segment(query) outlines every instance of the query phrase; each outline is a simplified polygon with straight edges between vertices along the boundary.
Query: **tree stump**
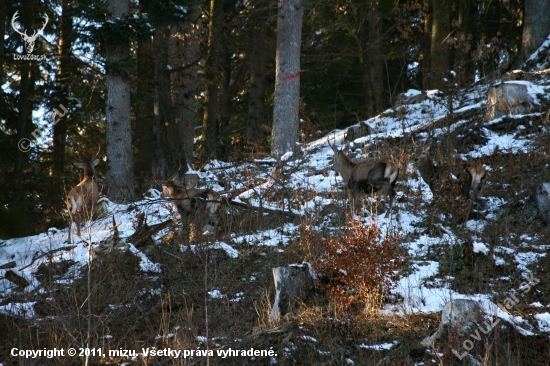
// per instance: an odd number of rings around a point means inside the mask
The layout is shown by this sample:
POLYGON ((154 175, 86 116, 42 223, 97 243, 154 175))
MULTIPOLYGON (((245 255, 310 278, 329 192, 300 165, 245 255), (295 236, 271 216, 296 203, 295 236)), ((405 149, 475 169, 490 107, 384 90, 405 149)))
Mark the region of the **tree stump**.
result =
POLYGON ((477 301, 466 299, 456 299, 446 303, 443 309, 441 321, 439 329, 431 336, 424 339, 421 343, 422 346, 428 347, 432 345, 434 341, 439 340, 450 335, 457 335, 461 336, 471 333, 485 320, 483 311, 480 305, 477 301))
POLYGON ((488 94, 486 112, 487 121, 503 116, 512 114, 515 115, 529 113, 534 107, 536 103, 528 92, 528 88, 525 83, 515 82, 508 82, 496 86, 489 89, 488 94))
POLYGON ((291 265, 284 267, 277 267, 273 268, 273 272, 276 294, 273 307, 270 316, 270 320, 274 320, 284 316, 292 312, 296 307, 297 300, 303 300, 313 288, 313 281, 307 263, 300 265, 291 265))
POLYGON ((528 202, 525 210, 523 214, 523 219, 525 223, 530 223, 539 217, 545 224, 550 224, 550 183, 540 183, 534 190, 528 202))

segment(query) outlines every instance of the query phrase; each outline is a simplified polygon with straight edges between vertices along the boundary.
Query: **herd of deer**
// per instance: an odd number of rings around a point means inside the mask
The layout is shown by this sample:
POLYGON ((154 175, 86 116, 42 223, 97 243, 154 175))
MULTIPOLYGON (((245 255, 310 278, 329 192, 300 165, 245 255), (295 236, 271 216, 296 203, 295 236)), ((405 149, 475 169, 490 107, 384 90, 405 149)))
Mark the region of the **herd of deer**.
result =
MULTIPOLYGON (((354 163, 344 152, 346 145, 340 150, 335 146, 331 146, 334 153, 333 164, 334 170, 340 174, 353 196, 353 201, 357 201, 360 193, 371 194, 375 192, 382 192, 389 203, 389 208, 386 212, 385 217, 389 217, 393 204, 393 199, 396 194, 394 189, 399 175, 399 168, 397 164, 388 159, 369 159, 354 163)), ((421 177, 435 195, 443 180, 450 173, 447 168, 437 167, 429 154, 431 140, 424 145, 416 147, 414 160, 421 177)), ((473 200, 477 202, 482 192, 486 178, 485 168, 482 164, 474 163, 466 163, 463 168, 468 178, 456 183, 462 184, 461 191, 464 198, 470 201, 470 208, 472 202, 470 192, 473 192, 473 200)))
MULTIPOLYGON (((366 160, 355 163, 341 150, 332 145, 334 153, 333 164, 334 170, 338 172, 351 191, 354 201, 358 200, 360 193, 367 193, 382 192, 390 206, 386 213, 386 218, 390 214, 395 194, 395 186, 399 173, 399 168, 397 164, 388 159, 366 160)), ((73 163, 76 167, 84 170, 84 179, 68 193, 66 200, 67 208, 70 218, 68 241, 71 242, 71 232, 72 224, 76 223, 76 235, 81 236, 80 227, 82 220, 91 220, 94 209, 99 197, 99 190, 97 182, 94 176, 94 167, 98 165, 100 159, 96 159, 88 163, 73 163)), ((181 187, 175 184, 173 180, 162 181, 163 195, 173 202, 182 217, 195 212, 199 206, 203 207, 211 223, 217 226, 219 222, 218 212, 221 206, 221 196, 213 190, 181 187)), ((431 141, 416 148, 414 160, 422 178, 434 192, 445 172, 435 165, 428 152, 431 146, 431 141)), ((473 191, 473 199, 477 201, 483 189, 486 177, 485 169, 483 165, 475 163, 469 163, 464 166, 469 178, 463 182, 461 189, 463 196, 471 200, 470 191, 473 191)))

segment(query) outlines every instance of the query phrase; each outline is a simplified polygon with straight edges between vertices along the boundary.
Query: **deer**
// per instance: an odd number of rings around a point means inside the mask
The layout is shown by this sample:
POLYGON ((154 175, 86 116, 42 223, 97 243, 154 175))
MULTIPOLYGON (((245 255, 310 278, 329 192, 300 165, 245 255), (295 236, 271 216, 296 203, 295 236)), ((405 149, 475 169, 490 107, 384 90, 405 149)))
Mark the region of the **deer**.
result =
POLYGON ((70 223, 68 237, 68 242, 71 243, 71 234, 72 224, 76 223, 76 233, 79 237, 81 235, 80 226, 82 219, 91 219, 97 202, 99 198, 99 190, 98 185, 94 176, 95 174, 94 169, 99 163, 99 159, 96 159, 91 162, 87 163, 76 162, 72 164, 76 167, 84 170, 84 176, 82 180, 78 185, 71 189, 66 198, 67 209, 70 217, 70 223))
POLYGON ((219 219, 218 212, 221 206, 221 196, 216 192, 210 189, 202 189, 181 187, 175 184, 173 178, 167 181, 162 183, 163 195, 171 200, 176 207, 182 218, 189 214, 195 213, 199 207, 199 202, 203 201, 207 201, 203 207, 205 208, 209 221, 217 227, 219 224, 219 219))
POLYGON ((393 199, 395 195, 395 186, 399 173, 399 167, 393 162, 387 159, 361 161, 355 164, 344 152, 345 146, 342 150, 338 150, 336 146, 331 146, 334 152, 333 164, 334 170, 338 172, 352 193, 354 201, 357 201, 360 193, 363 192, 369 194, 381 191, 385 196, 385 202, 389 201, 389 208, 385 215, 386 219, 389 215, 393 205, 393 199))
MULTIPOLYGON (((418 170, 423 180, 429 187, 434 194, 438 187, 442 186, 442 181, 444 177, 442 174, 446 169, 437 167, 428 153, 432 143, 431 139, 422 146, 417 146, 415 152, 414 162, 416 162, 418 170)), ((479 199, 485 184, 486 176, 485 167, 481 164, 472 162, 468 162, 463 165, 463 169, 465 173, 460 181, 462 184, 461 193, 464 198, 468 200, 472 199, 469 191, 473 191, 473 198, 476 203, 479 199)))
POLYGON ((467 172, 470 178, 464 182, 462 189, 462 193, 467 199, 471 199, 470 190, 473 192, 473 198, 476 203, 481 196, 486 180, 486 174, 485 167, 481 164, 475 163, 469 162, 471 163, 466 163, 464 167, 467 172))

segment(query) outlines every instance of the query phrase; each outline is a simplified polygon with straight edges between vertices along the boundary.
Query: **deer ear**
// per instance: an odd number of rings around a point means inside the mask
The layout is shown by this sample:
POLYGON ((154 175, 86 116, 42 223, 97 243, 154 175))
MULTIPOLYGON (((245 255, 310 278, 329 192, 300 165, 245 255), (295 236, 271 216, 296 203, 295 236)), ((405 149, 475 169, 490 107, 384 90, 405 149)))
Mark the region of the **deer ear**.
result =
POLYGON ((100 161, 99 159, 95 159, 95 160, 91 162, 91 166, 94 167, 98 165, 100 161))
POLYGON ((83 163, 76 162, 72 164, 74 165, 74 166, 81 169, 85 169, 86 165, 87 164, 83 163))

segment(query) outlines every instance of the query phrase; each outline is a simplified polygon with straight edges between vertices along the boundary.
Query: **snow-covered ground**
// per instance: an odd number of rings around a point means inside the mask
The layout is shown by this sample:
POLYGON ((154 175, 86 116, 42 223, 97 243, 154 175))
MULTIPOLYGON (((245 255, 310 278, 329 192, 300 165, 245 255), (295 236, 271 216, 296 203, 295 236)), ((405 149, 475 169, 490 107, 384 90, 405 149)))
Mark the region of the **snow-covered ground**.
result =
MULTIPOLYGON (((285 171, 291 172, 281 182, 270 179, 270 159, 237 165, 216 161, 210 162, 199 175, 204 182, 216 182, 221 173, 233 183, 230 188, 206 183, 226 197, 232 192, 240 192, 233 200, 250 205, 291 212, 305 217, 317 215, 325 207, 337 203, 335 192, 343 187, 342 180, 332 169, 333 151, 329 143, 342 147, 347 130, 338 130, 302 146, 301 156, 286 162, 285 171), (296 192, 311 191, 315 193, 306 200, 289 197, 279 200, 269 198, 274 186, 282 184, 296 192), (259 183, 250 190, 250 182, 259 183)), ((41 283, 32 275, 42 263, 69 259, 85 266, 90 259, 88 245, 107 241, 113 234, 113 215, 121 238, 127 238, 135 232, 138 213, 144 213, 150 226, 177 215, 169 202, 162 199, 160 192, 151 189, 143 199, 130 205, 119 205, 102 198, 109 215, 82 229, 82 237, 71 244, 67 243, 67 229, 50 228, 47 232, 34 236, 0 241, 0 265, 14 261, 13 268, 0 269, 0 312, 31 317, 35 315, 33 309, 34 302, 13 302, 7 301, 14 293, 35 291, 41 283), (22 290, 3 277, 9 269, 27 280, 31 284, 22 290)), ((412 313, 427 313, 440 311, 447 301, 458 298, 476 299, 498 316, 521 329, 525 329, 526 320, 515 318, 498 308, 490 300, 492 294, 465 295, 455 292, 445 281, 433 282, 439 271, 439 262, 425 259, 429 249, 437 246, 462 244, 449 228, 442 227, 443 237, 432 237, 426 234, 414 235, 425 219, 425 215, 410 212, 410 207, 405 200, 396 204, 398 212, 385 219, 382 215, 364 218, 365 222, 374 218, 383 232, 398 227, 403 246, 408 250, 412 272, 401 279, 394 291, 402 300, 397 304, 388 305, 382 312, 388 315, 412 313), (416 238, 407 242, 406 237, 416 238)), ((434 91, 426 92, 422 101, 388 110, 376 117, 362 123, 369 126, 371 133, 352 142, 352 151, 356 158, 362 156, 362 151, 375 149, 380 139, 401 138, 414 134, 416 140, 425 140, 428 136, 424 129, 429 126, 434 126, 449 113, 448 102, 434 91)), ((503 265, 502 255, 513 255, 519 273, 529 274, 528 265, 541 259, 541 253, 521 251, 498 245, 491 254, 488 245, 475 236, 491 221, 498 220, 500 208, 507 203, 501 198, 486 195, 483 199, 486 213, 483 219, 468 221, 465 226, 474 240, 474 252, 493 255, 496 265, 503 265)), ((288 223, 278 228, 260 232, 237 232, 229 234, 230 240, 208 244, 214 248, 223 249, 230 258, 238 258, 241 244, 264 246, 288 245, 299 233, 300 226, 288 223)), ((472 146, 472 150, 459 156, 463 160, 488 156, 497 151, 514 154, 529 152, 536 142, 528 136, 522 139, 516 137, 517 130, 495 132, 487 127, 500 121, 484 121, 481 130, 487 142, 481 146, 472 146)), ((484 111, 488 86, 480 85, 455 100, 453 108, 455 114, 475 110, 484 111)), ((415 174, 410 178, 400 181, 397 187, 398 197, 404 196, 399 186, 420 189, 428 202, 433 198, 427 185, 415 174)), ((534 100, 538 101, 550 92, 550 82, 542 81, 538 84, 523 81, 534 100)), ((142 271, 152 273, 160 271, 160 267, 129 242, 129 249, 140 258, 142 271)), ((523 333, 550 332, 550 313, 541 310, 535 317, 538 323, 534 330, 523 333)), ((432 128, 432 137, 440 138, 457 127, 471 123, 466 119, 455 122, 451 128, 432 128)), ((372 349, 390 349, 394 342, 374 346, 360 345, 372 349)), ((213 299, 227 296, 215 288, 208 294, 213 299)), ((67 272, 58 282, 74 280, 75 273, 67 272)), ((548 139, 548 126, 540 126, 539 133, 548 139)), ((514 118, 536 118, 541 114, 535 112, 514 118)), ((245 291, 230 299, 236 301, 247 295, 245 291)), ((410 165, 401 168, 403 172, 410 172, 414 168, 410 165)), ((154 237, 158 242, 166 230, 154 237)), ((408 91, 409 96, 418 95, 418 91, 408 91)), ((331 225, 328 216, 322 224, 331 225)), ((538 304, 542 308, 549 308, 550 304, 538 304)), ((487 166, 488 171, 499 168, 487 166)), ((185 256, 186 246, 180 254, 185 256)), ((524 238, 527 243, 531 238, 524 238)))

